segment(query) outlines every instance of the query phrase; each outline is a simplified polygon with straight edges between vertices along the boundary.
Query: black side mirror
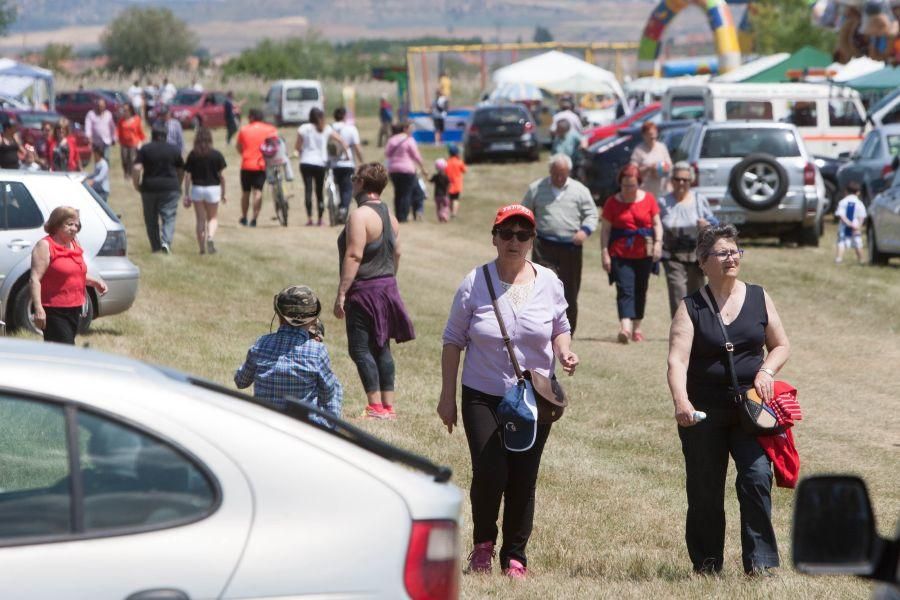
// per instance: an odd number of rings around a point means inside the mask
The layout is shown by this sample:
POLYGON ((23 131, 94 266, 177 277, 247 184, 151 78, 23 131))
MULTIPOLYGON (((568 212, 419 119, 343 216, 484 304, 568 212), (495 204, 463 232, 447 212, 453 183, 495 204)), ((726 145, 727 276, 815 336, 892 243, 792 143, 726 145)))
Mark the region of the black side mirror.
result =
POLYGON ((851 152, 847 151, 839 153, 839 154, 837 158, 841 161, 849 161, 851 157, 851 152))
POLYGON ((793 563, 798 571, 808 574, 829 574, 871 576, 875 572, 882 549, 882 542, 876 532, 874 516, 865 484, 860 478, 851 476, 817 476, 804 479, 797 488, 793 522, 793 563))

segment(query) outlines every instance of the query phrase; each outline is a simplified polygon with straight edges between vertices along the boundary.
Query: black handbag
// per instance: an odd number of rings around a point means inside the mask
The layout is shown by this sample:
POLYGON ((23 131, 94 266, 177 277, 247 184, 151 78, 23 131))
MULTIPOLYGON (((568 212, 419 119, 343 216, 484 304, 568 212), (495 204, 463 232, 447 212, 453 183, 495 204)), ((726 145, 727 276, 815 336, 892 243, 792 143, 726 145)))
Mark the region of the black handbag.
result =
POLYGON ((734 392, 733 400, 738 408, 740 423, 745 432, 755 436, 769 436, 783 433, 785 427, 778 425, 778 420, 773 410, 761 399, 753 388, 741 394, 733 359, 734 346, 729 340, 726 328, 717 304, 707 285, 700 290, 702 296, 715 315, 723 335, 726 363, 732 382, 732 388, 734 392))
POLYGON ((500 327, 502 337, 518 380, 526 379, 530 381, 536 397, 538 413, 537 422, 541 424, 553 423, 561 417, 568 402, 564 390, 555 377, 551 379, 537 372, 521 369, 515 356, 513 347, 497 304, 497 300, 489 268, 486 263, 483 267, 483 272, 491 299, 493 308, 500 327))

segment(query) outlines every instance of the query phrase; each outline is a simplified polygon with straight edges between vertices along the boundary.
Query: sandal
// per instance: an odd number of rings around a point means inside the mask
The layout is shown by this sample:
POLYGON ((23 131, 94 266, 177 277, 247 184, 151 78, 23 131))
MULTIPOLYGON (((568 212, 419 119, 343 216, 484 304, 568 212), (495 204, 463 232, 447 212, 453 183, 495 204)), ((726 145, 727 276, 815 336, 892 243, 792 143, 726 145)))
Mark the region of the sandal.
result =
POLYGON ((644 336, 643 335, 640 331, 634 331, 632 335, 632 340, 635 342, 641 342, 645 340, 644 336))
POLYGON ((624 344, 628 344, 630 336, 628 332, 624 330, 621 330, 618 334, 617 339, 619 343, 624 344))

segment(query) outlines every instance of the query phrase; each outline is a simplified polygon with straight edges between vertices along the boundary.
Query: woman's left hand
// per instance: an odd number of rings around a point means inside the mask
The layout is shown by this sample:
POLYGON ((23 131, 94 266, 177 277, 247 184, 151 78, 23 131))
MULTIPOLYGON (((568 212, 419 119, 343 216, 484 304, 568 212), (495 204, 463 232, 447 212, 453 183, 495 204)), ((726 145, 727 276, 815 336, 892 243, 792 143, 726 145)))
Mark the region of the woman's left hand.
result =
POLYGON ((95 281, 93 287, 98 291, 101 296, 105 295, 108 291, 108 287, 104 280, 100 279, 95 281))
POLYGON ((344 301, 340 297, 336 297, 333 308, 333 312, 336 318, 341 319, 345 317, 344 305, 344 301))
POLYGON ((774 377, 763 371, 758 371, 754 381, 754 387, 756 392, 763 401, 768 402, 774 398, 774 377))
POLYGON ((569 375, 573 375, 580 361, 578 356, 573 352, 566 350, 559 353, 558 359, 564 371, 569 375))
POLYGON ((191 201, 189 196, 185 195, 183 202, 183 206, 188 210, 191 206, 191 201))
POLYGON ((652 258, 654 262, 658 262, 661 258, 662 246, 658 241, 653 244, 652 254, 652 258))

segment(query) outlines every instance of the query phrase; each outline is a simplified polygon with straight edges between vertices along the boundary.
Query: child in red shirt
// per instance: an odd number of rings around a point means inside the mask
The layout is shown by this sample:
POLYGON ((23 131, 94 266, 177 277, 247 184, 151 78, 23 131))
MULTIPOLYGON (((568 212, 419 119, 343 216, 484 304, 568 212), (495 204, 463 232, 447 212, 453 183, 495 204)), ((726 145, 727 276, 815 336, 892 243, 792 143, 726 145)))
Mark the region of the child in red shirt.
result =
POLYGON ((459 150, 456 145, 452 144, 448 148, 449 156, 447 160, 446 175, 450 182, 449 189, 449 196, 451 203, 451 218, 455 218, 458 213, 460 197, 463 189, 463 179, 467 169, 466 165, 459 157, 459 150))

